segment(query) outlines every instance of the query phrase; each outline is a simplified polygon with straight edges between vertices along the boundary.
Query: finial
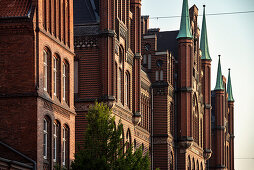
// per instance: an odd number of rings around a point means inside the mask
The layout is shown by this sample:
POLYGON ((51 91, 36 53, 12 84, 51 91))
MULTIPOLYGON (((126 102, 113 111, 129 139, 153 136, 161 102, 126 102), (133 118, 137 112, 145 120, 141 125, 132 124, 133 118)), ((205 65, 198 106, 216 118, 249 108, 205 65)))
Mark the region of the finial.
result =
POLYGON ((221 55, 217 55, 219 56, 218 66, 217 73, 217 77, 215 90, 224 90, 223 82, 222 77, 221 66, 220 59, 221 55))
POLYGON ((234 102, 233 94, 232 89, 231 79, 230 72, 231 69, 229 67, 228 71, 229 69, 228 76, 227 90, 228 96, 228 101, 233 102, 234 102))
POLYGON ((190 20, 189 13, 188 0, 183 0, 182 11, 181 19, 180 28, 178 35, 176 39, 185 38, 189 39, 193 39, 193 37, 191 31, 190 20))
POLYGON ((228 68, 229 71, 232 69, 228 68))
POLYGON ((209 51, 208 42, 207 29, 206 22, 205 9, 205 5, 203 5, 204 9, 203 10, 203 17, 202 26, 201 35, 200 48, 202 52, 202 56, 201 59, 206 60, 211 60, 210 54, 209 51))

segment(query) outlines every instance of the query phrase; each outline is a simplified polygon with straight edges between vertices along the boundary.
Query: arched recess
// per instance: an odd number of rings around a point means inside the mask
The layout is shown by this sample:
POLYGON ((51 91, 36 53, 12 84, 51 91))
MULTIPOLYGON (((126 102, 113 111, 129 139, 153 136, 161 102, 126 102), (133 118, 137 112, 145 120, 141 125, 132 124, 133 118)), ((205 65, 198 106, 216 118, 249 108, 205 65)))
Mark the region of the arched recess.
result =
POLYGON ((200 169, 203 170, 203 163, 201 161, 200 169))
POLYGON ((188 156, 187 169, 187 170, 191 170, 191 161, 190 156, 188 156))
POLYGON ((195 161, 193 157, 192 162, 192 170, 195 170, 195 161))
POLYGON ((199 109, 197 97, 195 92, 193 95, 193 115, 192 113, 193 117, 193 134, 194 140, 198 145, 199 143, 199 109))
POLYGON ((126 150, 128 150, 131 146, 131 133, 129 127, 126 134, 126 150))
POLYGON ((197 168, 195 169, 199 170, 199 162, 198 159, 196 164, 197 168))

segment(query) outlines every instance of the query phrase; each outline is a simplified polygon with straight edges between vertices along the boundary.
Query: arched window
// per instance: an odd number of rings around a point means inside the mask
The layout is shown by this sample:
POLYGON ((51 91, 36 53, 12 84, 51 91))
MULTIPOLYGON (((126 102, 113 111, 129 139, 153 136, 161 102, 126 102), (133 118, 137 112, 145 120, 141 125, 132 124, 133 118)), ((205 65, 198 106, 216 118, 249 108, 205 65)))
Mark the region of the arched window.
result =
POLYGON ((51 161, 51 121, 49 117, 47 116, 45 116, 43 120, 43 157, 45 161, 44 162, 43 167, 48 168, 46 169, 50 169, 51 161))
POLYGON ((130 129, 128 129, 126 135, 126 150, 128 150, 130 148, 131 144, 131 136, 130 129))
POLYGON ((69 131, 69 127, 66 125, 64 125, 63 128, 63 151, 62 150, 63 155, 62 160, 63 160, 62 162, 63 166, 65 166, 68 170, 69 166, 69 135, 70 137, 69 131))
POLYGON ((43 51, 43 88, 45 92, 46 90, 51 97, 51 53, 49 49, 45 48, 43 51))
POLYGON ((126 76, 125 87, 125 101, 126 105, 130 108, 130 76, 129 72, 126 72, 125 78, 126 76))
POLYGON ((61 151, 60 152, 61 148, 60 150, 61 146, 61 126, 59 122, 60 121, 55 120, 54 124, 53 125, 53 160, 56 164, 60 165, 61 151))
POLYGON ((69 103, 69 65, 67 61, 65 60, 63 63, 63 76, 62 74, 63 82, 63 99, 68 105, 69 103))
POLYGON ((60 57, 57 55, 56 54, 53 58, 53 82, 54 96, 58 97, 59 99, 60 93, 60 57))
POLYGON ((142 142, 142 152, 144 152, 144 144, 142 142))
POLYGON ((47 27, 47 0, 43 0, 43 11, 42 9, 43 15, 43 24, 45 30, 47 27))
POLYGON ((148 69, 151 69, 151 54, 148 54, 148 69))
POLYGON ((203 170, 203 165, 201 161, 200 169, 203 170))

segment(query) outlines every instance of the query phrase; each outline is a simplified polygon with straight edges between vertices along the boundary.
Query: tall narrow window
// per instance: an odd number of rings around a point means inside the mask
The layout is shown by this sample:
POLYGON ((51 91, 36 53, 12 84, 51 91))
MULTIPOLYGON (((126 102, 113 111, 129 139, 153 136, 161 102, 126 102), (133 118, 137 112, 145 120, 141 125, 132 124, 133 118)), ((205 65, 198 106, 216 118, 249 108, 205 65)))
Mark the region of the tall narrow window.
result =
POLYGON ((148 57, 148 69, 151 69, 151 54, 149 54, 148 57))
POLYGON ((43 86, 45 91, 47 91, 47 84, 48 82, 47 83, 48 75, 47 76, 48 69, 48 62, 47 64, 48 58, 48 54, 44 49, 43 54, 43 86))
POLYGON ((163 70, 161 70, 160 73, 160 81, 164 80, 163 79, 163 70))
POLYGON ((64 62, 63 64, 63 100, 67 99, 66 98, 66 66, 64 62))
POLYGON ((45 30, 47 26, 47 0, 44 0, 43 3, 43 12, 42 10, 43 14, 43 24, 45 30))
POLYGON ((125 101, 126 105, 130 108, 130 75, 127 71, 126 73, 126 77, 125 86, 125 101))
POLYGON ((54 123, 53 128, 53 161, 56 162, 57 158, 57 125, 58 124, 54 123))
POLYGON ((156 71, 155 74, 155 80, 158 81, 159 79, 159 71, 156 71))
POLYGON ((44 49, 43 52, 43 88, 45 92, 46 90, 51 97, 51 53, 49 49, 44 49))
POLYGON ((63 127, 63 158, 62 156, 63 160, 63 164, 65 167, 66 161, 66 129, 67 128, 63 127))
POLYGON ((122 101, 121 97, 123 96, 121 96, 122 92, 121 82, 122 72, 120 68, 119 67, 118 76, 118 98, 121 103, 122 101))
POLYGON ((131 144, 131 136, 130 129, 128 129, 126 135, 126 150, 128 150, 130 148, 131 144))
POLYGON ((53 61, 54 63, 53 72, 54 76, 53 74, 54 82, 54 94, 56 97, 57 93, 57 59, 58 58, 54 57, 53 61))
POLYGON ((52 143, 51 138, 51 122, 49 117, 45 117, 43 120, 43 159, 44 157, 43 165, 43 169, 51 169, 51 160, 52 162, 51 155, 52 157, 51 153, 52 149, 51 141, 52 143))
POLYGON ((143 55, 143 64, 147 64, 147 56, 145 55, 143 55))
POLYGON ((43 134, 43 158, 46 159, 47 159, 47 149, 48 145, 47 147, 48 135, 48 127, 47 129, 48 125, 48 122, 45 118, 44 120, 44 124, 43 128, 44 126, 43 132, 44 136, 43 134))
POLYGON ((63 66, 63 99, 68 105, 69 103, 69 65, 67 61, 64 61, 63 66))
POLYGON ((69 166, 69 129, 67 125, 66 124, 63 128, 63 153, 62 151, 63 155, 62 157, 63 159, 62 163, 68 170, 69 166))

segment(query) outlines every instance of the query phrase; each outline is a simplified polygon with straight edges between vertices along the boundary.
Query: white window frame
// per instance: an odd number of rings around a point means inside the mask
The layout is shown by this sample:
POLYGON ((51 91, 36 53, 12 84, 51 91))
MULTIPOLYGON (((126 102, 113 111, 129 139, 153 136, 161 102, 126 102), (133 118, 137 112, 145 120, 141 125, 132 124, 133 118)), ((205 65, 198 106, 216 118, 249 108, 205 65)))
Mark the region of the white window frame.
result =
POLYGON ((45 118, 44 121, 44 122, 43 126, 44 124, 43 129, 43 158, 46 159, 47 159, 47 145, 48 131, 47 130, 48 122, 45 118))
POLYGON ((53 146, 54 144, 53 151, 53 162, 56 162, 57 156, 57 125, 58 124, 54 123, 54 134, 53 135, 54 141, 53 146))
POLYGON ((53 75, 54 73, 53 77, 54 75, 54 94, 56 97, 57 93, 57 81, 56 83, 57 79, 57 59, 55 56, 53 60, 54 60, 53 75))
POLYGON ((64 102, 66 98, 66 65, 67 64, 63 63, 63 98, 64 102))
POLYGON ((129 74, 125 73, 125 89, 124 87, 125 94, 124 92, 125 98, 125 104, 127 107, 128 103, 128 100, 127 102, 128 98, 128 75, 129 74))
POLYGON ((65 161, 66 157, 65 158, 66 150, 66 135, 65 137, 66 133, 66 129, 67 128, 63 127, 63 162, 62 162, 65 167, 66 161, 65 163, 66 159, 65 161))
POLYGON ((43 76, 44 80, 43 79, 44 82, 43 83, 44 91, 47 91, 47 77, 48 79, 47 75, 48 77, 47 73, 48 69, 47 71, 48 67, 48 62, 47 64, 48 54, 44 49, 43 54, 43 60, 44 74, 44 78, 43 76))

